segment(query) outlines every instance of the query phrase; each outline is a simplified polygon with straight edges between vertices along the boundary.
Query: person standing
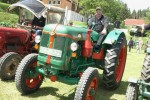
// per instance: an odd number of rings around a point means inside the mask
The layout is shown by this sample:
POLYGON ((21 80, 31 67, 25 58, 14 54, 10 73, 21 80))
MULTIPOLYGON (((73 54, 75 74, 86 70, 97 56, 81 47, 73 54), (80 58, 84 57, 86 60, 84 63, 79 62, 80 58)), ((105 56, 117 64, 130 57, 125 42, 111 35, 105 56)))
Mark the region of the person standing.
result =
POLYGON ((137 38, 135 41, 136 51, 136 53, 139 52, 139 40, 137 38))
POLYGON ((139 38, 139 42, 138 49, 139 47, 138 52, 139 53, 141 53, 143 44, 143 42, 142 38, 139 38))
POLYGON ((132 38, 133 37, 131 37, 128 44, 129 48, 129 52, 131 52, 131 48, 133 48, 133 44, 134 42, 132 38))
POLYGON ((144 52, 146 53, 147 52, 147 48, 150 48, 150 36, 149 36, 145 44, 145 48, 144 52))

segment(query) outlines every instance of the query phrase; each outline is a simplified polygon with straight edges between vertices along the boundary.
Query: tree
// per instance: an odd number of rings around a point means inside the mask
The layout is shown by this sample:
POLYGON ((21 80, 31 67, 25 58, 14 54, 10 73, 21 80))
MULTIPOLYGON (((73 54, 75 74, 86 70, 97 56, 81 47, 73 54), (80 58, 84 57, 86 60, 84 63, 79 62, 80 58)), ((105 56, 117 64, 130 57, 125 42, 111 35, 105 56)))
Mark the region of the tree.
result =
POLYGON ((130 17, 130 11, 127 6, 127 5, 122 2, 119 0, 79 0, 80 5, 84 8, 80 11, 80 13, 88 16, 94 13, 95 13, 95 9, 98 5, 99 6, 103 9, 103 14, 109 17, 110 21, 114 22, 114 21, 119 19, 121 21, 127 18, 128 17, 130 17))
POLYGON ((7 3, 11 4, 19 1, 20 0, 0 0, 0 2, 7 3))
POLYGON ((135 19, 136 19, 136 11, 134 9, 132 13, 132 18, 135 19))
POLYGON ((131 13, 128 7, 127 8, 127 4, 122 4, 120 11, 120 18, 121 20, 125 20, 126 18, 130 18, 131 16, 131 14, 129 13, 131 13))

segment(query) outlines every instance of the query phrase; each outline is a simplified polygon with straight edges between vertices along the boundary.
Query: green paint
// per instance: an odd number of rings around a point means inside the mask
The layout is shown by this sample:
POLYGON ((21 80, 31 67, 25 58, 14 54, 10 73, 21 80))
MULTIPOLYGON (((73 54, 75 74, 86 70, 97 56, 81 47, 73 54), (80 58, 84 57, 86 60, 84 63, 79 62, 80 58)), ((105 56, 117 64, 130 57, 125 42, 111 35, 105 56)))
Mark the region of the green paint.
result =
MULTIPOLYGON (((56 25, 57 24, 48 24, 50 25, 47 25, 44 27, 44 31, 50 32, 51 31, 55 29, 55 31, 57 34, 68 34, 74 37, 79 39, 80 41, 80 38, 78 38, 78 34, 82 34, 83 39, 82 37, 81 40, 85 40, 86 39, 86 35, 88 30, 87 28, 79 27, 74 27, 76 26, 72 27, 72 26, 58 25, 57 28, 56 25), (56 28, 56 29, 54 28, 56 27, 56 28)), ((94 41, 95 39, 95 42, 98 38, 98 33, 96 31, 92 31, 91 35, 91 39, 92 37, 94 41)))
POLYGON ((145 81, 139 80, 138 80, 137 84, 139 88, 138 91, 139 89, 138 100, 143 100, 143 98, 146 98, 144 97, 149 98, 150 98, 150 92, 147 91, 147 86, 150 86, 150 84, 148 83, 143 82, 145 81))
POLYGON ((36 72, 38 72, 42 74, 42 75, 46 75, 46 74, 43 68, 37 67, 36 68, 36 72))
MULTIPOLYGON (((61 57, 56 57, 56 55, 51 56, 50 60, 50 64, 46 64, 46 63, 48 56, 49 55, 44 52, 42 54, 40 50, 38 56, 38 64, 42 66, 43 69, 38 68, 37 70, 44 75, 45 75, 44 69, 46 69, 48 72, 48 78, 50 74, 55 75, 58 77, 58 81, 60 81, 71 84, 77 84, 79 80, 80 73, 83 73, 89 66, 92 67, 92 66, 95 67, 96 65, 92 57, 88 58, 83 57, 82 54, 82 49, 84 41, 86 38, 87 33, 88 29, 84 28, 74 27, 62 25, 58 25, 56 28, 56 24, 50 24, 45 26, 43 32, 42 36, 42 40, 40 44, 40 48, 44 48, 43 51, 49 50, 50 52, 53 48, 54 52, 57 50, 62 51, 61 57), (75 42, 79 44, 79 47, 77 51, 75 51, 77 55, 77 56, 73 58, 72 55, 71 57, 72 52, 70 48, 71 43, 72 43, 75 42), (50 42, 50 35, 49 33, 54 30, 54 28, 57 35, 54 38, 53 47, 51 48, 49 48, 50 42), (68 35, 73 37, 77 39, 75 41, 74 39, 64 36, 58 36, 59 34, 68 35), (80 33, 82 36, 82 38, 77 37, 80 33)), ((110 32, 107 36, 105 40, 110 39, 112 39, 117 40, 118 38, 122 32, 116 30, 111 32, 110 32)), ((94 31, 92 31, 91 36, 91 40, 96 41, 98 40, 98 33, 94 31)), ((105 45, 100 46, 104 48, 105 48, 105 45)), ((93 94, 93 90, 91 90, 91 94, 93 94)))
POLYGON ((108 34, 103 42, 103 44, 109 44, 110 41, 112 45, 118 38, 121 34, 125 34, 120 30, 116 30, 118 29, 114 30, 108 33, 108 34))
POLYGON ((90 96, 94 96, 95 92, 94 88, 91 88, 90 91, 90 96))

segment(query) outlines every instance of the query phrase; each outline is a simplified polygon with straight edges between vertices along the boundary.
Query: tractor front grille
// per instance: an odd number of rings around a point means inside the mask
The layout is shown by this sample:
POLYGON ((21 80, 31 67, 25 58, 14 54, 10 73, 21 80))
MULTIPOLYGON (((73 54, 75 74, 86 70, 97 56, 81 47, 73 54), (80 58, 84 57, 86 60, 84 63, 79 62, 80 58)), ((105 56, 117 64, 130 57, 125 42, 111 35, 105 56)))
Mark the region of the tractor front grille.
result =
MULTIPOLYGON (((57 36, 57 38, 56 36, 54 40, 54 44, 53 48, 58 50, 62 50, 62 52, 64 51, 66 40, 66 38, 61 36, 57 36)), ((61 57, 62 58, 59 57, 52 57, 53 59, 60 60, 63 58, 61 57)), ((64 54, 62 54, 62 55, 63 55, 64 54)))

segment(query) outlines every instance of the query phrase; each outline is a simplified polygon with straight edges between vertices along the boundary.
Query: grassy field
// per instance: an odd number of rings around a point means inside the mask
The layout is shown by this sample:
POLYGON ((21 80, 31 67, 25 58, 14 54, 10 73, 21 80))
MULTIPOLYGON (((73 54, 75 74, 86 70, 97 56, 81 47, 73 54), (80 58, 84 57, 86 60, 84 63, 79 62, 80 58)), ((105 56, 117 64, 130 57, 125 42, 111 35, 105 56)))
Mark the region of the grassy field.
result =
MULTIPOLYGON (((74 94, 74 92, 76 85, 74 85, 72 86, 57 82, 52 83, 49 79, 45 79, 42 85, 38 91, 32 94, 26 95, 21 95, 17 90, 15 86, 15 82, 13 80, 5 82, 4 82, 0 80, 0 100, 73 100, 74 94)), ((143 62, 145 55, 144 53, 139 54, 137 53, 136 52, 134 48, 131 52, 128 52, 126 66, 123 77, 122 81, 119 88, 117 90, 111 91, 106 90, 103 88, 102 77, 102 71, 100 71, 100 82, 98 91, 96 96, 96 100, 124 100, 125 98, 125 94, 128 83, 128 81, 127 81, 129 77, 133 77, 138 78, 140 77, 140 73, 143 62)))

